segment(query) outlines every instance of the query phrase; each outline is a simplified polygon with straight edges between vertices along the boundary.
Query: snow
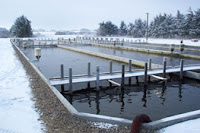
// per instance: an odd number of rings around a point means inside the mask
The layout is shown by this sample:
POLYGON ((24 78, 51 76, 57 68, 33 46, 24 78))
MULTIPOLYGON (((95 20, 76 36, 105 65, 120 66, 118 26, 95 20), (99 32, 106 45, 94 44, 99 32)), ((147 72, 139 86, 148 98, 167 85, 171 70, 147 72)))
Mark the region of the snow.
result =
POLYGON ((78 36, 80 37, 84 35, 56 35, 54 34, 57 32, 33 32, 34 35, 36 35, 36 38, 50 38, 51 40, 51 38, 55 39, 62 38, 76 38, 78 36))
POLYGON ((181 123, 170 126, 161 130, 162 133, 200 133, 200 119, 194 119, 196 120, 191 120, 181 123))
POLYGON ((102 129, 106 129, 115 128, 119 126, 115 124, 111 124, 102 122, 92 122, 91 124, 95 127, 102 128, 102 129))
POLYGON ((181 40, 183 40, 183 44, 191 46, 199 46, 200 48, 200 41, 196 42, 192 42, 191 40, 187 39, 151 39, 151 37, 148 41, 149 43, 164 44, 174 44, 179 45, 181 40))
POLYGON ((1 58, 0 62, 1 66, 0 67, 0 120, 0 132, 9 132, 15 133, 13 132, 28 133, 26 132, 33 133, 38 133, 42 132, 43 125, 39 120, 38 122, 39 116, 39 115, 35 110, 34 106, 34 102, 30 99, 32 98, 31 89, 29 85, 28 76, 27 76, 23 67, 21 63, 16 57, 14 53, 14 51, 9 41, 9 39, 0 39, 0 48, 1 46, 0 53, 1 58))

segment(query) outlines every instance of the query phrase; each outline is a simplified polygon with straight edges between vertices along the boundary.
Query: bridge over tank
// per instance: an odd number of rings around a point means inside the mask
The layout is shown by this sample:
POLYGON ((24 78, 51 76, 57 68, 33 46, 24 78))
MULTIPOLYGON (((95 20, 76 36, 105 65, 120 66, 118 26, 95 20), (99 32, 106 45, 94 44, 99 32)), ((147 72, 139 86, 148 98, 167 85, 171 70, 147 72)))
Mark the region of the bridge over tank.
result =
POLYGON ((182 79, 184 75, 184 72, 191 71, 200 70, 200 65, 183 65, 183 59, 180 66, 166 68, 166 66, 165 66, 162 68, 151 69, 147 70, 147 63, 145 64, 145 68, 144 70, 140 70, 132 71, 125 72, 124 67, 123 65, 122 68, 122 72, 112 73, 104 73, 100 74, 99 71, 99 66, 97 66, 97 68, 96 75, 82 75, 73 77, 72 75, 72 71, 71 67, 70 70, 69 77, 61 78, 54 78, 50 79, 50 84, 54 86, 57 85, 69 84, 69 90, 71 93, 72 89, 72 85, 73 83, 77 83, 90 82, 95 81, 97 89, 99 88, 99 82, 103 80, 117 79, 121 79, 122 80, 121 84, 123 87, 124 78, 128 78, 135 77, 143 76, 145 77, 144 80, 145 84, 147 81, 147 77, 150 76, 154 75, 163 74, 163 77, 155 76, 153 77, 158 78, 164 80, 166 80, 165 75, 168 73, 179 73, 180 75, 180 79, 182 79))

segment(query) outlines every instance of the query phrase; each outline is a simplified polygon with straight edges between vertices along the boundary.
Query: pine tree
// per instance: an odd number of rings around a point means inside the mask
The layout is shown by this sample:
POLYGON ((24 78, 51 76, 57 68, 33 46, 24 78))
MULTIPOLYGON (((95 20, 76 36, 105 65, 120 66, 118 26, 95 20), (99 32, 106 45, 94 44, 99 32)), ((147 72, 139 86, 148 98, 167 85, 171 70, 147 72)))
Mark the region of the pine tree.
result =
POLYGON ((134 24, 130 23, 129 25, 128 34, 134 37, 140 38, 138 37, 144 37, 145 36, 146 28, 146 24, 145 20, 144 22, 140 19, 136 19, 134 24))
POLYGON ((185 34, 186 36, 184 37, 194 37, 196 33, 195 32, 195 27, 193 21, 194 14, 191 8, 189 8, 188 13, 186 15, 186 19, 185 30, 185 34))
POLYGON ((193 22, 195 27, 194 26, 195 30, 195 37, 198 38, 200 37, 200 10, 199 8, 196 12, 195 10, 195 14, 193 18, 193 22))
POLYGON ((185 22, 186 24, 185 20, 185 16, 182 14, 181 14, 179 10, 177 12, 175 26, 176 26, 175 29, 175 33, 174 31, 175 36, 180 37, 184 36, 185 34, 185 22))
POLYGON ((13 24, 10 30, 11 36, 20 37, 31 37, 32 35, 31 21, 30 21, 23 15, 19 17, 18 17, 15 22, 14 25, 13 24))
POLYGON ((134 24, 133 23, 129 23, 127 31, 127 35, 132 36, 133 36, 134 24))
POLYGON ((109 35, 110 36, 119 34, 118 33, 118 27, 115 25, 110 21, 109 21, 105 23, 103 22, 98 25, 100 25, 98 29, 97 34, 103 36, 109 35))
POLYGON ((119 35, 124 36, 128 35, 127 34, 127 27, 125 23, 123 22, 125 21, 121 21, 120 27, 119 30, 119 35))

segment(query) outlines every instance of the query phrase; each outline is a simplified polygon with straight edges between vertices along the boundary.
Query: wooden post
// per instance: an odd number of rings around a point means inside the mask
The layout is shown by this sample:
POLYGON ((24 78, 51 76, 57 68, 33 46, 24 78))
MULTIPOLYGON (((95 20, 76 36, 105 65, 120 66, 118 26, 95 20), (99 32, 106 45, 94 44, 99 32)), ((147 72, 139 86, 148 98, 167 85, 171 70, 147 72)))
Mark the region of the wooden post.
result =
POLYGON ((90 89, 90 82, 87 83, 87 88, 90 89))
POLYGON ((65 78, 64 77, 64 69, 63 64, 61 64, 60 69, 61 75, 61 79, 65 78))
POLYGON ((61 93, 64 93, 64 85, 61 85, 61 93))
POLYGON ((139 80, 137 75, 136 78, 135 76, 137 85, 139 84, 139 80))
POLYGON ((100 90, 99 85, 99 73, 100 69, 99 71, 99 66, 96 66, 96 89, 99 90, 100 90))
POLYGON ((122 72, 121 83, 121 87, 124 88, 124 84, 125 78, 124 79, 125 73, 125 65, 122 65, 122 72))
POLYGON ((91 76, 91 64, 92 63, 88 62, 88 76, 91 76))
POLYGON ((110 74, 112 74, 112 61, 110 61, 110 74))
MULTIPOLYGON (((151 64, 152 60, 150 58, 148 61, 148 69, 151 70, 152 68, 152 64, 151 66, 152 62, 151 64)), ((151 79, 149 75, 148 77, 148 81, 152 80, 151 79)))
POLYGON ((163 60, 163 78, 166 78, 166 60, 163 60))
POLYGON ((145 63, 144 72, 144 84, 146 87, 147 83, 147 76, 148 78, 147 73, 148 66, 147 65, 149 64, 145 63))
POLYGON ((129 72, 133 71, 132 70, 132 60, 129 60, 129 72))
POLYGON ((150 58, 148 61, 148 69, 151 70, 153 68, 151 67, 152 65, 151 66, 152 62, 151 64, 152 60, 150 58))
POLYGON ((127 80, 129 80, 129 86, 131 86, 131 77, 127 80))
POLYGON ((69 93, 72 94, 72 68, 69 68, 69 93))
POLYGON ((180 64, 180 78, 182 81, 183 77, 183 69, 184 61, 185 60, 181 59, 180 64))

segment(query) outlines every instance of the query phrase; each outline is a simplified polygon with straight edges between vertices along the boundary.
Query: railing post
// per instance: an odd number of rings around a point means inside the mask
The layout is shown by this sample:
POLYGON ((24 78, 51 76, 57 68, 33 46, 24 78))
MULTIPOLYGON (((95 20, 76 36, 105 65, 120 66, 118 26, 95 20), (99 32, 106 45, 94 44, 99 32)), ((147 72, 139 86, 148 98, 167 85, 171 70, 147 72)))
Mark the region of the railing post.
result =
MULTIPOLYGON (((150 58, 148 61, 148 69, 151 70, 152 68, 152 62, 151 64, 152 60, 150 58)), ((148 81, 152 80, 151 79, 149 75, 148 77, 148 81)))
POLYGON ((180 78, 182 81, 183 77, 183 69, 184 61, 185 60, 181 59, 180 64, 180 78))
MULTIPOLYGON (((63 64, 61 64, 60 69, 61 75, 61 79, 65 78, 64 77, 64 69, 63 64)), ((61 93, 64 93, 64 85, 61 85, 61 93)))
POLYGON ((63 64, 61 64, 60 69, 61 75, 61 79, 65 78, 64 77, 64 69, 63 64))
POLYGON ((91 64, 92 63, 88 62, 88 76, 91 76, 91 64))
POLYGON ((166 78, 166 60, 163 60, 163 78, 166 78))
POLYGON ((132 60, 129 60, 129 72, 133 71, 132 70, 132 60))
POLYGON ((138 76, 134 77, 136 78, 136 82, 138 86, 139 85, 139 81, 138 76))
POLYGON ((99 66, 96 66, 96 86, 97 90, 100 90, 99 85, 99 73, 100 69, 99 71, 99 66))
POLYGON ((145 87, 147 84, 147 76, 148 78, 147 73, 148 66, 147 65, 149 64, 145 63, 144 70, 144 83, 145 87))
POLYGON ((122 65, 122 72, 121 83, 121 87, 124 88, 125 75, 125 65, 122 65))
POLYGON ((112 74, 112 61, 110 61, 110 74, 112 74))
POLYGON ((148 69, 151 70, 152 68, 152 62, 151 64, 152 60, 150 58, 148 61, 148 69))
POLYGON ((69 68, 69 93, 72 94, 72 68, 69 68))

